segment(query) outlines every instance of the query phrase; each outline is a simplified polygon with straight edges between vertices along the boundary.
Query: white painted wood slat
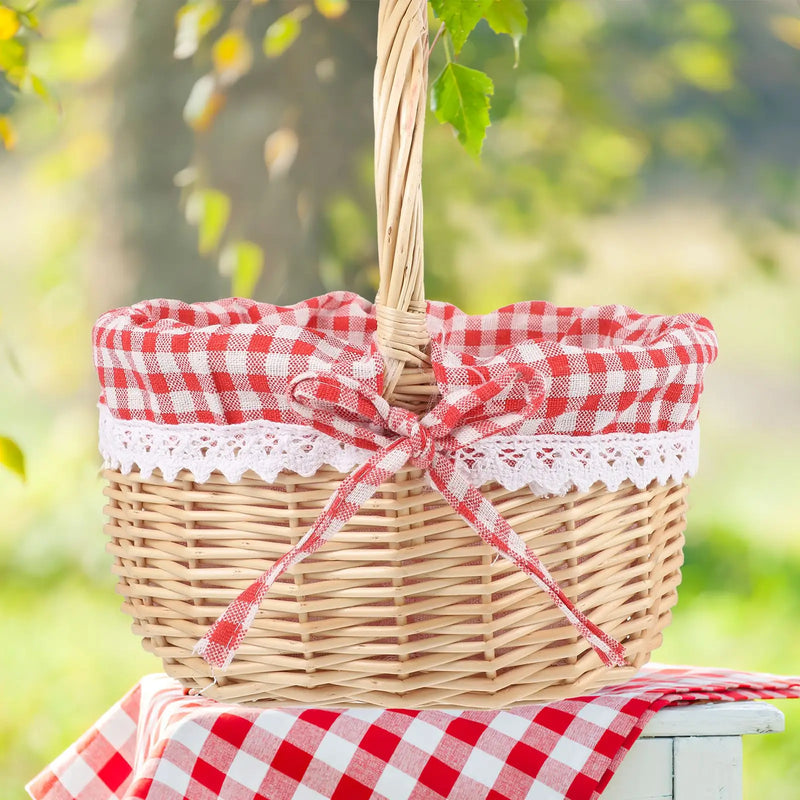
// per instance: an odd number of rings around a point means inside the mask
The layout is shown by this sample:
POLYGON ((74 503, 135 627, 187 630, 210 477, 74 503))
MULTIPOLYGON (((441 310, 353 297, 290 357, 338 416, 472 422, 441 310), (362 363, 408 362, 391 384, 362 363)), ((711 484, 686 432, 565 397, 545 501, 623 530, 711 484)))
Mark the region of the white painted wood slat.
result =
POLYGON ((720 702, 671 707, 663 709, 651 719, 642 733, 642 737, 709 736, 721 736, 759 734, 784 731, 784 717, 781 711, 771 704, 761 701, 745 701, 743 702, 720 702))
POLYGON ((623 761, 603 795, 604 800, 607 796, 612 800, 670 800, 673 796, 673 745, 670 739, 662 738, 654 739, 639 739, 623 761))
POLYGON ((784 727, 783 713, 772 705, 762 702, 700 704, 664 709, 653 718, 632 748, 603 794, 602 800, 742 800, 742 735, 761 734, 783 731, 784 727))
POLYGON ((742 740, 740 736, 709 737, 683 737, 674 739, 674 779, 673 784, 674 800, 742 800, 742 740))

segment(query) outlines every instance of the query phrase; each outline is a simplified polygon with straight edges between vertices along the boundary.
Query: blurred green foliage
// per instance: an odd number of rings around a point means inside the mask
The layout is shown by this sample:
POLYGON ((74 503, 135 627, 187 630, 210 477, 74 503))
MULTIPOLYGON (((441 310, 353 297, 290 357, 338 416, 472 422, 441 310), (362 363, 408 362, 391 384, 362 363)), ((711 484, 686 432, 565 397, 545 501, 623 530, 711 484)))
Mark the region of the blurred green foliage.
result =
MULTIPOLYGON (((331 287, 373 294, 377 275, 371 158, 371 77, 376 23, 374 3, 318 1, 296 40, 276 59, 234 43, 214 46, 231 25, 232 2, 216 20, 203 2, 174 28, 180 2, 136 3, 130 0, 43 3, 37 37, 25 33, 26 64, 63 102, 62 118, 36 96, 0 84, 0 116, 12 92, 15 151, 0 150, 0 435, 12 437, 26 453, 27 482, 0 470, 0 637, 20 644, 8 649, 0 724, 0 797, 22 799, 21 784, 72 741, 144 672, 160 669, 127 631, 104 552, 89 331, 99 312, 149 295, 209 299, 228 293, 232 276, 260 299, 287 303, 331 287), (252 65, 225 89, 226 105, 205 131, 189 129, 182 115, 198 76, 215 64, 229 77, 240 72, 252 55, 252 65), (195 45, 191 37, 205 26, 215 32, 195 45)), ((492 119, 480 164, 467 157, 448 129, 432 121, 426 132, 425 175, 427 293, 476 312, 525 298, 547 298, 563 304, 623 302, 648 312, 701 311, 715 323, 722 347, 703 396, 701 473, 693 480, 682 597, 657 660, 800 673, 800 642, 792 635, 800 601, 800 468, 796 455, 800 441, 800 152, 797 147, 800 26, 793 4, 692 2, 610 3, 545 0, 526 3, 529 23, 515 71, 508 41, 479 22, 459 60, 493 76, 492 119)), ((787 701, 787 734, 746 740, 746 796, 793 797, 800 778, 800 711, 787 701)), ((298 2, 254 4, 242 27, 254 44, 298 2)), ((438 49, 432 75, 445 65, 438 49)))
POLYGON ((12 150, 16 143, 16 134, 9 117, 20 95, 35 95, 57 109, 58 104, 46 84, 30 63, 30 42, 39 34, 40 26, 38 11, 38 3, 34 1, 22 4, 0 3, 0 143, 8 150, 12 150))

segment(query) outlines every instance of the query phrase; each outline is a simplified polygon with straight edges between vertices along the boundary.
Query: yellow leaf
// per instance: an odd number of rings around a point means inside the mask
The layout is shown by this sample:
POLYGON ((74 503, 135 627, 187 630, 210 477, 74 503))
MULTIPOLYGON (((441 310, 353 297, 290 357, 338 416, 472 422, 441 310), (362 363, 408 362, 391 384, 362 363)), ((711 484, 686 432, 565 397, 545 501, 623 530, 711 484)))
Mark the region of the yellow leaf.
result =
POLYGON ((265 162, 271 180, 278 178, 287 173, 294 162, 298 151, 298 138, 295 132, 289 128, 280 128, 271 134, 265 142, 264 153, 265 162))
POLYGON ((12 9, 0 6, 0 40, 6 40, 10 39, 16 34, 20 27, 20 20, 17 12, 12 9))
POLYGON ((18 445, 11 439, 0 435, 0 464, 16 474, 24 480, 26 476, 24 455, 18 445))
POLYGON ((232 83, 248 72, 252 65, 253 55, 251 46, 243 31, 234 28, 226 32, 214 45, 212 53, 215 70, 223 83, 228 84, 232 83))
POLYGON ((214 119, 224 105, 226 96, 217 90, 216 79, 211 75, 205 75, 198 79, 192 89, 183 110, 184 121, 195 131, 201 132, 209 129, 214 119))
POLYGON ((784 16, 780 16, 771 18, 770 27, 774 35, 780 40, 796 49, 800 49, 800 18, 784 16))
POLYGON ((340 17, 346 13, 349 7, 349 0, 315 0, 315 5, 319 13, 328 18, 334 19, 340 17))
POLYGON ((5 116, 0 116, 0 138, 6 150, 13 150, 17 142, 17 134, 9 118, 5 116))

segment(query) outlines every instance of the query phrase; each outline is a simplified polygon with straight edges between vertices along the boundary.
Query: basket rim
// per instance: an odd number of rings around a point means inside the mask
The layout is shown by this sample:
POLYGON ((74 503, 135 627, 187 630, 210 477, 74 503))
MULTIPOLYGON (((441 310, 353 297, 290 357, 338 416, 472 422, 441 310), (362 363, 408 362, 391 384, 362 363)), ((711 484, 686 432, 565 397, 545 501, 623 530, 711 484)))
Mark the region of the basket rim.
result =
MULTIPOLYGON (((646 314, 624 304, 601 304, 585 306, 562 306, 546 301, 519 301, 482 314, 470 314, 448 302, 428 300, 426 316, 428 330, 434 343, 449 351, 462 352, 479 357, 469 342, 454 344, 454 334, 467 329, 492 330, 503 326, 526 338, 562 346, 565 352, 636 352, 656 348, 666 351, 695 344, 698 350, 686 355, 698 364, 709 364, 716 356, 716 336, 709 320, 698 313, 646 314), (604 330, 583 332, 578 325, 604 324, 604 330), (575 343, 581 338, 599 341, 595 345, 575 343), (678 331, 684 338, 675 338, 678 331)), ((370 344, 377 329, 377 305, 351 291, 333 291, 284 306, 235 297, 203 302, 189 303, 176 299, 156 298, 109 310, 97 319, 93 332, 95 352, 104 345, 103 339, 114 331, 123 332, 130 337, 129 350, 143 353, 155 345, 154 336, 174 339, 183 335, 192 337, 190 346, 196 350, 213 337, 265 333, 280 327, 293 327, 358 346, 370 344)), ((236 341, 227 342, 229 349, 236 349, 236 341)))

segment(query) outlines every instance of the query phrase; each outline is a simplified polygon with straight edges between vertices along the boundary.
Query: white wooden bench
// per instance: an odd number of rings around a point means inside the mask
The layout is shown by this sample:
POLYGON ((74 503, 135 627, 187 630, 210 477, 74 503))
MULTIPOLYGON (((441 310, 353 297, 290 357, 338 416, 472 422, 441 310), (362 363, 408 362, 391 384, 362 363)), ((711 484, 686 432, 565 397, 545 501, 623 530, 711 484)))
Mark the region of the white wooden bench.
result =
POLYGON ((755 701, 700 704, 663 709, 650 722, 627 756, 602 796, 602 800, 742 800, 742 735, 781 732, 784 728, 783 713, 768 703, 755 701))

